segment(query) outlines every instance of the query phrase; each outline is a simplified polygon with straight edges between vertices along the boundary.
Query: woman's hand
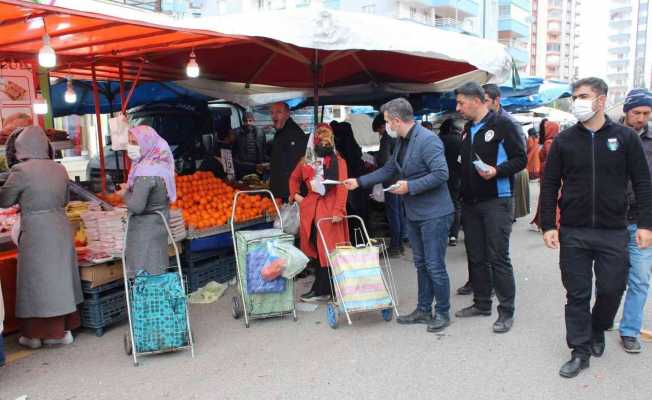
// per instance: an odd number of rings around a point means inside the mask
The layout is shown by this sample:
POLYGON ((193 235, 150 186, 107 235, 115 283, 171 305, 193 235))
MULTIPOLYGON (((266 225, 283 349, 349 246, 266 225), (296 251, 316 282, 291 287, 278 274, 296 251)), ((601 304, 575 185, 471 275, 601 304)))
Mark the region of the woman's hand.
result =
POLYGON ((333 224, 341 222, 343 219, 343 217, 341 216, 336 216, 338 215, 334 216, 333 215, 332 222, 333 224))
POLYGON ((128 185, 125 183, 121 183, 123 184, 119 184, 119 190, 115 192, 118 195, 122 197, 124 197, 125 194, 128 188, 128 185))
POLYGON ((296 204, 301 204, 304 199, 304 197, 297 193, 297 194, 294 195, 294 199, 293 200, 298 203, 296 204))

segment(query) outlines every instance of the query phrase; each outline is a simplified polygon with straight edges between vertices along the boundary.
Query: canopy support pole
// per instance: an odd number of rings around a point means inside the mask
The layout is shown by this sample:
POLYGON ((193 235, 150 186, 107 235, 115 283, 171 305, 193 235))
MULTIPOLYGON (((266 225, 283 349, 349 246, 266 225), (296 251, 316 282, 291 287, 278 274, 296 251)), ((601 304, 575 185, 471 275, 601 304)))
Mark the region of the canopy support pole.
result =
MULTIPOLYGON (((119 78, 120 76, 119 85, 119 90, 121 102, 121 113, 123 114, 126 107, 125 87, 124 76, 123 63, 121 60, 119 63, 119 78)), ((128 179, 128 173, 131 167, 129 158, 126 151, 123 151, 123 177, 125 183, 128 179)))
POLYGON ((100 169, 101 181, 101 185, 102 193, 105 194, 107 189, 106 184, 106 179, 105 160, 103 139, 101 123, 101 118, 100 105, 97 82, 96 71, 94 63, 91 67, 92 79, 92 86, 95 109, 97 132, 99 152, 100 169))
POLYGON ((319 63, 319 52, 316 48, 314 53, 315 57, 314 61, 312 65, 313 79, 313 101, 314 121, 314 125, 317 126, 319 122, 319 73, 321 67, 319 63))

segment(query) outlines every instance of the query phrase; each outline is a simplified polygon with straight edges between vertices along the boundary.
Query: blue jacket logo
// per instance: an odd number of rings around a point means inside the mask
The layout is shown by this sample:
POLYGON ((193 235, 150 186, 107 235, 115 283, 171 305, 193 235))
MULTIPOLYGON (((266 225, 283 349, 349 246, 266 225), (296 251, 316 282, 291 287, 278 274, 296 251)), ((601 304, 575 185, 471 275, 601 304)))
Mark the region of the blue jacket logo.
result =
POLYGON ((495 132, 492 130, 488 130, 485 134, 485 142, 489 142, 493 139, 495 132))

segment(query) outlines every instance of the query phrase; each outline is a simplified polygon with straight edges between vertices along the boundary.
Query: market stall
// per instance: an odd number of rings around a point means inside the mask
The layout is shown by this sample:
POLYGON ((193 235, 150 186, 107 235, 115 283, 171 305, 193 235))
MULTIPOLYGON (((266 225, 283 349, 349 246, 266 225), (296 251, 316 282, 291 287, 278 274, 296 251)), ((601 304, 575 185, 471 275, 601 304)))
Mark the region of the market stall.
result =
MULTIPOLYGON (((284 14, 272 15, 277 24, 255 24, 248 18, 245 23, 222 19, 182 21, 136 10, 128 13, 116 5, 61 0, 51 5, 15 0, 0 0, 0 60, 28 60, 36 71, 36 54, 46 76, 75 79, 91 79, 90 87, 96 119, 101 166, 103 197, 119 207, 119 199, 107 196, 106 189, 99 79, 110 80, 118 85, 119 111, 125 112, 139 83, 145 81, 176 81, 179 85, 213 97, 242 100, 241 104, 253 104, 250 95, 281 88, 285 94, 310 93, 317 107, 320 94, 354 95, 382 91, 396 93, 450 89, 467 80, 506 80, 512 67, 511 59, 502 45, 475 38, 379 17, 322 11, 309 15, 290 15, 302 37, 283 29, 287 24, 284 14), (353 27, 360 28, 360 34, 351 35, 353 27), (125 82, 132 82, 129 91, 125 82)), ((234 193, 243 187, 214 177, 209 173, 199 172, 192 175, 177 176, 178 199, 172 206, 173 216, 184 221, 176 223, 187 236, 183 241, 182 268, 191 291, 212 280, 224 282, 234 277, 232 238, 228 226, 234 193)), ((87 244, 78 248, 86 301, 82 313, 84 324, 101 336, 104 328, 124 318, 124 285, 119 284, 117 253, 121 252, 120 239, 124 225, 124 210, 98 210, 95 204, 72 203, 71 219, 79 224, 78 240, 87 244)), ((239 228, 270 226, 272 199, 246 195, 240 197, 233 221, 239 228)), ((47 88, 46 84, 39 87, 43 96, 47 88)))

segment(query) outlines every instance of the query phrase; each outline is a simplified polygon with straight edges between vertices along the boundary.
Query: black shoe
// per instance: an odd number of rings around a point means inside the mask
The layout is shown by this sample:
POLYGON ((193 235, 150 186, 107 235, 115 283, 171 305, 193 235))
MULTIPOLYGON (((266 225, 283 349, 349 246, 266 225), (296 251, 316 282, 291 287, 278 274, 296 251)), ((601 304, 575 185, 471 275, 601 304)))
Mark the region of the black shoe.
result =
POLYGON ((327 294, 325 295, 321 295, 311 290, 311 291, 300 296, 300 300, 303 302, 313 303, 314 302, 325 302, 330 300, 331 296, 327 294))
POLYGON ((591 344, 591 352, 594 357, 601 357, 605 350, 605 336, 603 331, 598 332, 593 332, 593 336, 591 344))
POLYGON ((496 321, 493 326, 493 331, 496 333, 506 333, 512 328, 514 319, 512 318, 514 317, 509 317, 501 315, 500 314, 498 318, 496 321))
POLYGON ((457 294, 460 295, 469 295, 473 293, 473 290, 471 285, 468 281, 465 285, 457 289, 457 294))
POLYGON ((455 316, 459 318, 464 318, 480 316, 489 316, 492 314, 491 310, 482 310, 473 305, 462 309, 455 313, 455 316))
POLYGON ((637 337, 621 336, 622 343, 624 350, 628 353, 640 353, 642 350, 641 345, 637 337))
POLYGON ((582 369, 588 368, 590 364, 588 358, 584 359, 577 356, 572 356, 571 360, 565 363, 561 368, 559 372, 560 376, 567 378, 574 378, 579 374, 582 369))
POLYGON ((449 240, 448 245, 452 247, 458 246, 457 245, 457 238, 453 237, 450 237, 449 240))
POLYGON ((434 318, 429 322, 427 328, 427 332, 435 333, 440 332, 450 325, 450 318, 448 314, 444 314, 436 313, 434 318))
POLYGON ((419 323, 428 324, 433 319, 431 314, 417 309, 410 314, 398 317, 397 319, 397 323, 402 324, 421 324, 419 323))

